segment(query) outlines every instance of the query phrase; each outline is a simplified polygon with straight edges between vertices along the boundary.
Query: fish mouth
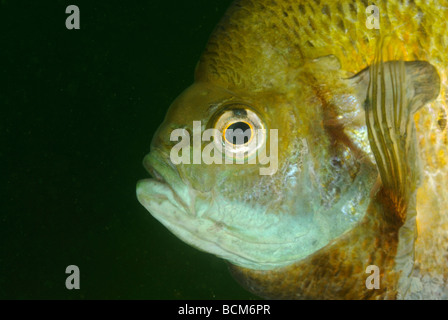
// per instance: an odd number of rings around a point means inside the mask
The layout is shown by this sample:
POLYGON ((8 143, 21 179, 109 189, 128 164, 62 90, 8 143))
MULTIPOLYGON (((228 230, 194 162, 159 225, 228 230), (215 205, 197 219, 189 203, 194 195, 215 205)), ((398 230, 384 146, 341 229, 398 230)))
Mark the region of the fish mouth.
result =
MULTIPOLYGON (((137 197, 139 201, 151 214, 157 220, 181 240, 198 250, 213 254, 234 264, 251 269, 268 270, 289 265, 310 254, 312 250, 296 250, 307 246, 308 236, 307 232, 300 234, 294 233, 297 237, 275 241, 271 237, 265 238, 258 236, 257 231, 268 230, 276 221, 267 221, 264 226, 260 226, 252 231, 243 227, 233 226, 232 219, 227 220, 222 217, 228 214, 219 209, 220 205, 207 198, 201 200, 201 193, 191 187, 188 182, 184 182, 176 166, 160 152, 152 151, 144 160, 144 165, 153 178, 141 180, 137 185, 137 197), (279 254, 285 246, 292 248, 287 255, 279 254)), ((273 220, 279 218, 274 216, 273 220)))
POLYGON ((163 177, 154 167, 150 166, 148 166, 147 169, 150 174, 153 178, 159 182, 163 183, 167 183, 166 181, 163 177))
MULTIPOLYGON (((199 250, 216 255, 225 259, 230 260, 230 253, 218 243, 214 241, 213 237, 204 236, 204 234, 213 234, 213 229, 218 223, 204 217, 199 217, 194 208, 190 208, 189 204, 194 203, 194 191, 183 182, 176 167, 168 160, 165 161, 161 153, 152 151, 144 159, 144 166, 153 178, 141 180, 137 183, 137 197, 139 201, 150 213, 155 218, 171 232, 186 243, 199 250)), ((220 225, 220 229, 226 229, 226 226, 220 225)))
MULTIPOLYGON (((162 201, 167 200, 176 205, 176 207, 181 207, 185 214, 189 213, 187 204, 182 197, 179 196, 179 190, 175 189, 183 189, 186 187, 182 180, 176 167, 164 154, 158 151, 152 151, 143 159, 143 165, 152 177, 152 178, 141 180, 137 183, 137 197, 142 205, 149 210, 148 207, 152 201, 162 201)), ((154 213, 150 211, 151 214, 157 218, 154 213)))

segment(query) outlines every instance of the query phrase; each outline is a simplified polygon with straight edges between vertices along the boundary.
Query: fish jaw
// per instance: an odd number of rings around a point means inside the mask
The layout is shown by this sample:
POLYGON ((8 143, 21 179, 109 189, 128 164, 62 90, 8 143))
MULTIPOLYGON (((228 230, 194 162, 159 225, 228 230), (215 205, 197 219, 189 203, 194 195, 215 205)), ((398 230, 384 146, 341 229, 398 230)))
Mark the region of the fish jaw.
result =
POLYGON ((326 243, 315 243, 318 236, 315 232, 311 232, 294 217, 289 214, 267 213, 265 208, 242 207, 231 203, 225 203, 219 195, 205 194, 192 188, 190 184, 182 180, 175 166, 170 164, 169 160, 162 160, 161 154, 157 152, 151 152, 144 160, 145 167, 156 178, 140 180, 137 185, 137 197, 139 201, 151 214, 156 219, 181 240, 193 247, 224 259, 235 265, 256 270, 269 270, 289 265, 306 257, 326 243), (247 219, 243 225, 238 224, 238 219, 232 213, 237 210, 247 219), (279 229, 283 230, 281 239, 279 239, 279 229))
POLYGON ((296 256, 288 260, 277 258, 275 253, 285 244, 281 243, 263 243, 255 241, 250 241, 232 232, 232 228, 220 222, 207 217, 199 217, 187 210, 185 206, 180 203, 172 188, 165 183, 154 179, 146 179, 138 182, 137 189, 137 197, 141 204, 160 222, 175 235, 183 241, 196 249, 215 255, 236 265, 256 270, 268 270, 292 264, 300 258, 296 256))

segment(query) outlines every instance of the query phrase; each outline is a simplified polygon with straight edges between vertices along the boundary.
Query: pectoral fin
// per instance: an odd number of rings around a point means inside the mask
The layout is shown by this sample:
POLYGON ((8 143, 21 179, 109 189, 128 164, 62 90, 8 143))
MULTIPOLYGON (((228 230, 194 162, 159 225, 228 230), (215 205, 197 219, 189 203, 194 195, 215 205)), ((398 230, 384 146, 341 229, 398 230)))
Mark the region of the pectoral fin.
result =
POLYGON ((355 88, 359 101, 364 101, 366 120, 370 144, 376 160, 381 179, 383 193, 392 207, 390 211, 397 216, 400 222, 404 223, 406 217, 407 205, 418 185, 420 172, 418 163, 417 144, 413 115, 426 104, 438 96, 440 87, 440 79, 436 69, 430 63, 423 61, 414 61, 410 62, 398 61, 383 62, 381 52, 378 52, 374 62, 370 67, 364 70, 350 80, 355 88))

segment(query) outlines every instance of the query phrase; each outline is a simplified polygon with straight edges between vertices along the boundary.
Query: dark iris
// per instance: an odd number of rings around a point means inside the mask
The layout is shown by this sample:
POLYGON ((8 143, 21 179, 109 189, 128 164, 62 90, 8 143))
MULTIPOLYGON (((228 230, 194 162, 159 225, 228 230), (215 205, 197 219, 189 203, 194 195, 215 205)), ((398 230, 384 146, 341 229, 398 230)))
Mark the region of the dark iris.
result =
POLYGON ((226 129, 225 136, 226 140, 231 143, 235 145, 240 145, 244 144, 248 142, 252 134, 250 125, 245 122, 236 122, 232 124, 226 129))

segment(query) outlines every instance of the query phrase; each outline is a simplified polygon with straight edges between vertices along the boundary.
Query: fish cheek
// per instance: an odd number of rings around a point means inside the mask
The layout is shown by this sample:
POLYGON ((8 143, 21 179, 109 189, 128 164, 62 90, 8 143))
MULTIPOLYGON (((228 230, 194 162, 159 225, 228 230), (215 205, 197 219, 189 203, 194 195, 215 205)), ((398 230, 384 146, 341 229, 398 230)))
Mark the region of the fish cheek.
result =
POLYGON ((185 182, 193 189, 200 192, 210 192, 216 184, 216 174, 214 169, 212 165, 198 164, 182 164, 179 170, 180 174, 185 182))

